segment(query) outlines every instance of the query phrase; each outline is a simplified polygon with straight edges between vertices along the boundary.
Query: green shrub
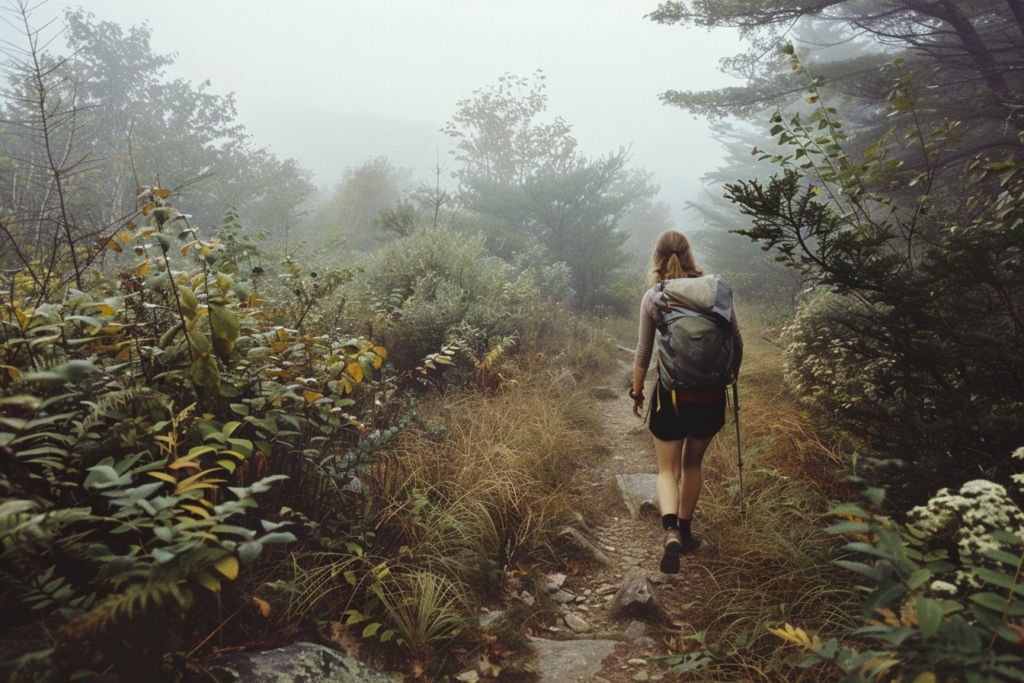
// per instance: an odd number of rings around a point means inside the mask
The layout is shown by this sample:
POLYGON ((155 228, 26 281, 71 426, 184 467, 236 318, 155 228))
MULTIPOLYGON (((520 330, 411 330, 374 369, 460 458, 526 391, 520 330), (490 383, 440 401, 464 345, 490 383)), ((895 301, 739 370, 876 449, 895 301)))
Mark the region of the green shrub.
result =
MULTIPOLYGON (((862 616, 865 625, 842 639, 822 640, 788 624, 774 633, 809 653, 803 667, 827 663, 843 673, 843 680, 852 683, 886 681, 1024 681, 1024 657, 1020 645, 1024 631, 1024 587, 1021 583, 1021 569, 1024 564, 1024 513, 1000 485, 984 479, 965 483, 956 494, 943 488, 924 505, 909 512, 912 522, 902 525, 851 503, 840 505, 831 512, 842 520, 828 529, 852 540, 845 547, 851 557, 834 563, 868 580, 862 616), (866 640, 872 643, 865 647, 851 643, 866 640)), ((881 504, 884 491, 879 489, 866 490, 872 504, 881 504)), ((1017 450, 1016 457, 1024 458, 1024 449, 1017 450)), ((1019 485, 1024 475, 1014 477, 1019 485)))
MULTIPOLYGON (((809 117, 773 115, 771 132, 783 146, 781 154, 763 156, 783 169, 766 183, 752 181, 726 185, 728 195, 752 221, 754 227, 738 231, 776 252, 775 259, 805 273, 805 280, 823 293, 804 310, 794 327, 793 374, 830 415, 861 440, 873 458, 903 461, 905 469, 886 472, 895 481, 889 495, 904 507, 919 503, 936 487, 962 484, 982 470, 1001 480, 1014 470, 1007 455, 1024 437, 1024 348, 1020 334, 1024 281, 1020 252, 1024 245, 1024 167, 1015 160, 972 160, 966 178, 950 180, 940 170, 957 142, 957 121, 928 121, 929 112, 918 109, 915 92, 921 87, 898 61, 887 101, 896 126, 855 160, 848 151, 848 133, 831 108, 820 104, 809 117), (898 146, 921 151, 913 163, 895 160, 898 146), (961 182, 959 195, 946 189, 951 182, 961 182)), ((812 81, 810 102, 817 102, 818 94, 812 81)))

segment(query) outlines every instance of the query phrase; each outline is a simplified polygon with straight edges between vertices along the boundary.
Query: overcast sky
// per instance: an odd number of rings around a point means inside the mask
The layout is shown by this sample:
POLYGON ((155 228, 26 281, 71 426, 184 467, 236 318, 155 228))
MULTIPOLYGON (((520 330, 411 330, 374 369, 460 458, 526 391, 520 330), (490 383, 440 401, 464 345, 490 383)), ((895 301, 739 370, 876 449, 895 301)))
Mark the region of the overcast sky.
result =
MULTIPOLYGON (((582 152, 592 156, 631 146, 633 163, 654 172, 664 199, 678 209, 698 192, 700 174, 717 167, 721 155, 704 122, 679 109, 663 106, 656 96, 667 89, 700 90, 732 84, 718 69, 718 59, 740 50, 736 33, 657 25, 643 16, 657 7, 657 1, 559 0, 181 0, 150 4, 135 0, 88 0, 79 4, 100 20, 114 21, 125 28, 146 22, 152 30, 152 49, 160 54, 178 53, 168 75, 198 82, 209 79, 214 93, 235 92, 239 117, 258 145, 315 170, 318 185, 333 185, 343 169, 382 154, 422 177, 451 143, 437 131, 455 111, 456 102, 508 72, 526 76, 541 68, 547 76, 548 114, 561 116, 572 126, 582 152)), ((51 0, 39 15, 59 16, 67 3, 51 0)))

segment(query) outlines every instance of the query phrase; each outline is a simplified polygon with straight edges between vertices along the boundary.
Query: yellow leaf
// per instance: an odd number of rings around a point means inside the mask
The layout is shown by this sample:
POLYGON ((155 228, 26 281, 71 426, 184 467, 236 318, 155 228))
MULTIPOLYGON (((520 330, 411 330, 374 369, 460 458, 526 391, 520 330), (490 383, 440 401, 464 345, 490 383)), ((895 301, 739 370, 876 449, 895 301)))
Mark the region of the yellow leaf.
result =
POLYGON ((213 566, 226 577, 233 580, 238 576, 239 566, 238 559, 233 555, 228 555, 218 561, 213 566))
POLYGON ((197 239, 193 241, 188 243, 181 248, 180 252, 182 256, 185 256, 189 250, 197 243, 197 239))
POLYGON ((453 361, 449 358, 445 356, 439 356, 434 359, 437 363, 448 365, 454 365, 453 361))
POLYGON ((181 505, 182 508, 205 519, 210 517, 210 513, 205 509, 199 506, 191 505, 186 505, 181 505))
POLYGON ((805 99, 805 101, 809 104, 814 104, 818 101, 818 97, 816 96, 812 96, 805 99))
POLYGON ((187 328, 190 332, 204 315, 208 313, 209 309, 205 307, 199 310, 188 324, 187 328))
POLYGON ((148 215, 155 207, 154 203, 150 202, 143 207, 141 211, 143 215, 148 215))
POLYGON ((0 365, 0 369, 5 370, 8 375, 12 380, 20 377, 20 371, 16 367, 7 365, 0 365))
POLYGON ((218 489, 217 483, 225 483, 225 480, 208 480, 204 482, 196 482, 186 485, 179 485, 174 493, 179 494, 192 490, 205 489, 218 489))
POLYGON ((123 252, 122 246, 115 241, 112 236, 104 240, 97 240, 97 243, 103 248, 109 249, 118 252, 123 252))
POLYGON ((116 312, 113 307, 103 302, 94 302, 89 305, 96 306, 99 310, 99 315, 104 316, 114 316, 116 312))
MULTIPOLYGON (((191 484, 201 477, 212 472, 217 471, 221 468, 210 468, 192 476, 184 480, 179 483, 179 487, 191 484)), ((172 466, 180 462, 180 460, 170 465, 172 466)), ((208 481, 214 481, 213 479, 208 481)))
POLYGON ((799 66, 799 61, 795 59, 791 59, 790 64, 792 70, 796 70, 799 66))
POLYGON ((257 597, 253 596, 252 599, 253 603, 257 605, 262 616, 266 618, 270 616, 271 612, 271 607, 268 602, 257 597))
POLYGON ((347 366, 346 370, 352 377, 357 384, 363 380, 363 373, 361 368, 358 363, 352 363, 347 366))
POLYGON ((206 588, 212 592, 219 592, 221 588, 220 582, 215 578, 205 573, 200 573, 196 574, 197 581, 205 588, 206 588))
POLYGON ((170 190, 166 189, 154 189, 152 194, 160 198, 166 198, 170 196, 170 190))
POLYGON ((318 399, 323 398, 323 394, 318 392, 308 390, 304 390, 303 395, 307 403, 311 403, 318 399))
MULTIPOLYGON (((152 264, 152 260, 148 260, 139 264, 135 269, 136 274, 140 276, 144 276, 148 271, 152 264)), ((138 246, 135 250, 139 250, 138 246)))
POLYGON ((387 354, 385 347, 379 346, 374 346, 372 349, 374 353, 382 358, 386 358, 387 354))
POLYGON ((176 484, 177 480, 172 476, 163 472, 149 472, 148 474, 153 477, 167 482, 169 483, 176 484))

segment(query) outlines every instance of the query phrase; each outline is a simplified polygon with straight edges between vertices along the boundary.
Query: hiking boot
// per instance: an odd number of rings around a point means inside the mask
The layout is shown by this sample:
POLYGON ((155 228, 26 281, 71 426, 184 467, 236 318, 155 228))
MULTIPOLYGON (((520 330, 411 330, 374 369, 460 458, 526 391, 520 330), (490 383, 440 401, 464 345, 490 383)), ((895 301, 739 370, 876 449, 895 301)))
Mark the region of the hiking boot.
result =
POLYGON ((681 556, 695 551, 701 546, 700 541, 695 537, 691 535, 687 535, 686 537, 681 538, 679 553, 681 556))
POLYGON ((677 574, 679 571, 679 556, 681 552, 682 544, 682 540, 680 532, 676 529, 665 530, 663 543, 664 549, 664 553, 660 563, 660 572, 667 574, 677 574))

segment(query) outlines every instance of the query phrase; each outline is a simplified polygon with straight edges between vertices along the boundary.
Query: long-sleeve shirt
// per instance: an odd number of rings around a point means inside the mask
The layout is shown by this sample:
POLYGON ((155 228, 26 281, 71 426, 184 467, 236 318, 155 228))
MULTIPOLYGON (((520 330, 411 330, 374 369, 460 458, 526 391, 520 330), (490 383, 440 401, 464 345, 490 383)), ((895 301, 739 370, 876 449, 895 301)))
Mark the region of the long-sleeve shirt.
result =
MULTIPOLYGON (((652 286, 644 295, 641 303, 639 321, 639 336, 635 358, 635 365, 646 371, 650 364, 653 351, 658 312, 653 300, 656 288, 652 286)), ((736 315, 735 308, 733 308, 730 321, 734 342, 734 374, 738 375, 743 353, 743 342, 736 315)))

